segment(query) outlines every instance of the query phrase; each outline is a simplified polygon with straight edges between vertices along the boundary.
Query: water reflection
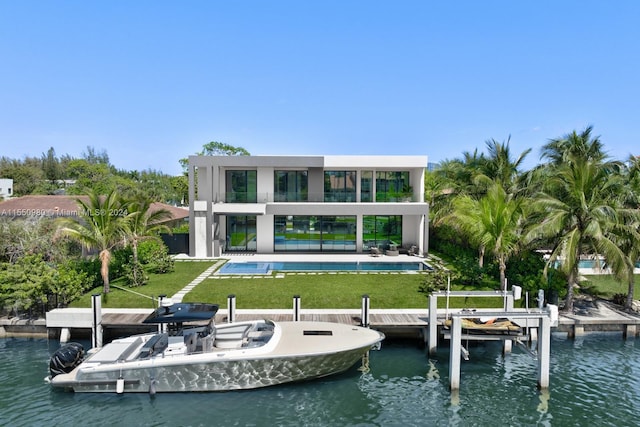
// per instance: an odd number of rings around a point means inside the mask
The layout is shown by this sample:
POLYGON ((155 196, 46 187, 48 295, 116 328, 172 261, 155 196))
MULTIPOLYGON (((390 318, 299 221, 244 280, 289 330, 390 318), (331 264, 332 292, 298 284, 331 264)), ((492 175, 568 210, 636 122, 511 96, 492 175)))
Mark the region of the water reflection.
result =
POLYGON ((536 363, 528 354, 517 350, 503 358, 500 344, 471 345, 471 361, 462 363, 460 391, 452 394, 449 389, 449 355, 446 346, 440 348, 435 356, 427 356, 425 349, 413 342, 385 342, 381 351, 372 351, 364 365, 370 369, 362 373, 356 366, 346 374, 310 382, 241 392, 157 394, 153 399, 147 394, 78 394, 53 391, 42 381, 47 372, 48 357, 57 346, 44 340, 0 339, 0 417, 3 425, 80 425, 87 424, 119 426, 151 425, 162 426, 256 425, 309 426, 341 425, 348 426, 424 425, 477 426, 512 425, 566 425, 635 426, 640 413, 636 403, 640 398, 640 350, 633 340, 625 342, 616 335, 586 336, 576 342, 560 336, 552 337, 549 390, 538 391, 536 363))

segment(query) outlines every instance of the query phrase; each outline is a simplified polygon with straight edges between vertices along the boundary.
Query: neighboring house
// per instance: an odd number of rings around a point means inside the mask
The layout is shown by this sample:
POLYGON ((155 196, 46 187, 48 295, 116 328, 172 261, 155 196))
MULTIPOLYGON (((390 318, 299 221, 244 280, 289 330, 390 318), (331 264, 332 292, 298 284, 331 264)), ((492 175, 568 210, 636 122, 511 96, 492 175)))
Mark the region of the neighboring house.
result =
MULTIPOLYGON (((11 199, 0 202, 0 217, 20 218, 35 217, 75 217, 80 215, 79 208, 76 200, 77 198, 88 201, 87 196, 47 195, 30 195, 11 199)), ((154 210, 163 208, 171 212, 172 218, 165 223, 171 227, 179 225, 189 216, 189 212, 185 209, 161 203, 151 203, 151 209, 154 210)))
POLYGON ((426 156, 190 156, 188 169, 190 209, 190 257, 218 257, 225 251, 241 251, 261 253, 305 252, 352 253, 368 252, 372 248, 387 249, 391 246, 416 246, 419 253, 428 252, 428 204, 424 202, 424 174, 428 163, 426 156))
POLYGON ((7 199, 13 197, 13 179, 0 179, 0 200, 7 199))

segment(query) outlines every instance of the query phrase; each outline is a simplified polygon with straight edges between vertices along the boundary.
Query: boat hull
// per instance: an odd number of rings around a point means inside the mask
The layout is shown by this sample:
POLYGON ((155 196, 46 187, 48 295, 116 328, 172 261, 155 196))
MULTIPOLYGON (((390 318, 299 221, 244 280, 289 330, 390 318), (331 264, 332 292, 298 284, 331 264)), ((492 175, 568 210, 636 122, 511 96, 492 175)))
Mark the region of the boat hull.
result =
POLYGON ((370 349, 384 338, 383 334, 373 330, 345 325, 337 325, 315 322, 292 322, 278 325, 274 341, 262 348, 233 350, 225 349, 185 356, 161 356, 138 360, 105 364, 92 364, 92 357, 69 373, 58 375, 51 379, 52 386, 72 389, 76 392, 100 392, 115 393, 136 392, 140 393, 225 391, 252 389, 318 378, 343 372, 354 366, 370 349), (324 335, 329 330, 332 335, 324 335))
MULTIPOLYGON (((188 392, 221 391, 251 389, 318 378, 343 372, 355 365, 371 347, 337 353, 321 355, 242 360, 216 361, 175 366, 152 367, 119 371, 117 370, 93 374, 79 374, 75 380, 66 385, 76 392, 103 392, 116 393, 117 379, 122 378, 124 382, 123 392, 188 392)), ((61 381, 58 385, 65 386, 61 381)))

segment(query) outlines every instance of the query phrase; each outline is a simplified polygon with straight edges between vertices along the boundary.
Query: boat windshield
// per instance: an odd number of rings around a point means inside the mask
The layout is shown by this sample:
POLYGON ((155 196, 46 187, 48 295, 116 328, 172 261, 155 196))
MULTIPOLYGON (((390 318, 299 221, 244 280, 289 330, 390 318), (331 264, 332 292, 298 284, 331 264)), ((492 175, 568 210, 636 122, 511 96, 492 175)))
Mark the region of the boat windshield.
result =
POLYGON ((152 324, 172 323, 177 324, 187 322, 205 321, 213 318, 220 307, 216 304, 192 303, 176 303, 165 307, 160 307, 157 309, 143 321, 143 323, 152 324))

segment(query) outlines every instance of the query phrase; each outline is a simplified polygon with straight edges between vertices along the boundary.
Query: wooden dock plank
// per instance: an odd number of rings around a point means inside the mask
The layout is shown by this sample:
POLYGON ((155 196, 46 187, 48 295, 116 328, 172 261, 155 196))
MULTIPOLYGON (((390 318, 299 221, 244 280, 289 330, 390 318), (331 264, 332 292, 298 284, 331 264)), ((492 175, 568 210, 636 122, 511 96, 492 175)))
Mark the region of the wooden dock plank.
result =
POLYGON ((120 326, 142 325, 142 323, 148 316, 148 314, 134 313, 104 313, 102 316, 102 325, 111 327, 112 326, 116 327, 120 326))
MULTIPOLYGON (((379 313, 370 315, 370 325, 381 327, 387 326, 394 327, 426 327, 429 323, 426 315, 419 315, 403 313, 379 313)), ((147 316, 146 314, 118 313, 104 313, 102 319, 102 323, 104 327, 134 326, 141 326, 143 321, 147 316)), ((300 320, 307 321, 319 321, 358 325, 361 321, 360 316, 355 314, 333 313, 301 313, 300 320)), ((289 321, 293 320, 293 313, 253 313, 249 314, 241 313, 237 313, 234 321, 244 321, 264 318, 276 321, 289 321)), ((217 314, 215 318, 215 323, 227 323, 227 314, 217 314)))

